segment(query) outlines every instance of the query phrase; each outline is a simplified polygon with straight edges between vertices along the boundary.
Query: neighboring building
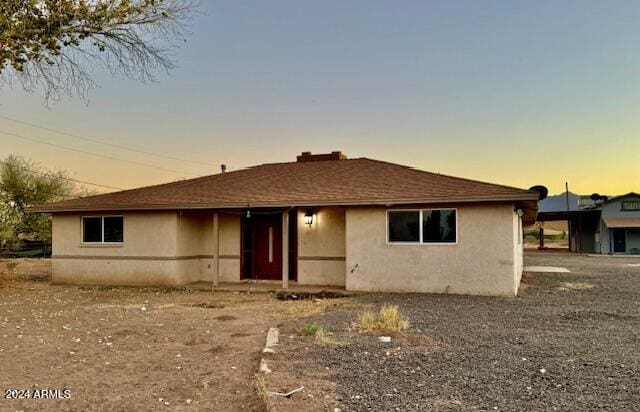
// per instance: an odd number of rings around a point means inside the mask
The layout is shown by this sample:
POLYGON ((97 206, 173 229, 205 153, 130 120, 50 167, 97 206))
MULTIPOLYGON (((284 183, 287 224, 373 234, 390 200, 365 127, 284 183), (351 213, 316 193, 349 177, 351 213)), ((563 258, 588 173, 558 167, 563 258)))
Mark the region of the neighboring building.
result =
POLYGON ((542 222, 563 220, 569 222, 570 248, 572 252, 589 253, 622 254, 640 254, 640 194, 632 192, 627 194, 611 198, 592 199, 593 203, 590 208, 586 207, 579 210, 563 211, 550 211, 538 213, 537 220, 542 222))
POLYGON ((82 284, 147 285, 177 285, 200 281, 213 283, 269 280, 281 282, 285 289, 291 281, 301 285, 329 285, 359 291, 422 292, 514 296, 517 292, 522 272, 522 220, 534 222, 538 193, 520 189, 421 171, 409 167, 364 158, 348 159, 339 152, 317 155, 305 151, 296 162, 265 164, 241 170, 159 185, 43 205, 33 211, 53 213, 53 282, 82 284))
POLYGON ((599 208, 601 211, 601 220, 599 226, 599 230, 594 235, 595 239, 596 249, 599 253, 617 253, 640 254, 640 194, 631 192, 627 194, 610 199, 603 203, 599 208))

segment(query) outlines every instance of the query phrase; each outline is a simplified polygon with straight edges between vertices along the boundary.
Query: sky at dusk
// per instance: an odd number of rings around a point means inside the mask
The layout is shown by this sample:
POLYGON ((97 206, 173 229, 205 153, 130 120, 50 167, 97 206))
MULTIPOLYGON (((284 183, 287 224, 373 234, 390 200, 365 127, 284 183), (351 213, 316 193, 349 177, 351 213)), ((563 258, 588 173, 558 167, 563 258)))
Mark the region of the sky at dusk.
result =
POLYGON ((45 108, 42 93, 26 93, 19 87, 0 90, 0 116, 115 144, 208 164, 187 163, 99 145, 0 118, 0 157, 17 153, 52 169, 67 169, 74 178, 124 188, 159 183, 186 177, 219 172, 219 164, 225 163, 232 170, 261 163, 291 161, 302 151, 325 152, 340 149, 350 157, 368 157, 413 166, 420 169, 527 188, 540 183, 547 186, 552 194, 563 191, 566 180, 573 192, 617 194, 640 190, 640 2, 636 1, 289 1, 202 1, 202 13, 191 22, 189 39, 175 54, 179 67, 169 75, 159 75, 157 83, 141 83, 128 79, 114 79, 99 70, 94 76, 101 87, 91 92, 88 104, 75 96, 45 108), (158 169, 73 152, 11 136, 7 133, 162 167, 158 169))

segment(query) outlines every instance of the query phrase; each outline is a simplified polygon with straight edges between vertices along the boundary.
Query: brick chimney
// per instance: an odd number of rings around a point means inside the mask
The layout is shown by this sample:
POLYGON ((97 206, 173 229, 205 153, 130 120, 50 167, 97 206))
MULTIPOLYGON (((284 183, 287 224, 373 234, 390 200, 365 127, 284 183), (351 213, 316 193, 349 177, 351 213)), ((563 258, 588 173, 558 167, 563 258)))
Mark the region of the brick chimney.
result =
POLYGON ((310 152, 302 152, 301 155, 297 156, 297 162, 306 162, 321 161, 340 160, 344 160, 348 158, 340 151, 334 151, 330 153, 320 154, 313 154, 310 152))

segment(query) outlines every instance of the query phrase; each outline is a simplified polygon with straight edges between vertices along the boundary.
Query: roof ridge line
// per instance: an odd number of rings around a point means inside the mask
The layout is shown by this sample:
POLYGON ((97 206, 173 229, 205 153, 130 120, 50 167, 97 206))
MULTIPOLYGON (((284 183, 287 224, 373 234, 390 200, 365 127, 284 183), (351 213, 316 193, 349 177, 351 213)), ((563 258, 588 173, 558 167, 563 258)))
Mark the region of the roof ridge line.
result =
POLYGON ((449 178, 462 180, 474 183, 477 183, 495 186, 517 190, 526 192, 530 192, 530 190, 508 185, 499 184, 495 183, 478 180, 436 172, 421 169, 411 166, 404 165, 391 162, 374 159, 364 157, 360 159, 364 159, 369 160, 374 162, 383 163, 406 168, 414 171, 428 174, 438 176, 449 178))

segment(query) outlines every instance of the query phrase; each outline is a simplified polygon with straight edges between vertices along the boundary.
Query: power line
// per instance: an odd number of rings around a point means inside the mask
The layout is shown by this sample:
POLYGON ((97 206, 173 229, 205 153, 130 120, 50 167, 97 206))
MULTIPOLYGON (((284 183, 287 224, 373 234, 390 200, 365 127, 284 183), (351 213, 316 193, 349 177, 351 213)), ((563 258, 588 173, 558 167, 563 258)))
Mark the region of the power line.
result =
POLYGON ((73 148, 44 141, 21 135, 0 130, 0 133, 6 135, 29 141, 54 147, 75 152, 104 158, 112 160, 134 164, 140 166, 148 167, 169 172, 194 176, 201 176, 196 174, 184 171, 170 169, 155 165, 115 157, 92 152, 73 148))
POLYGON ((175 157, 147 151, 121 145, 105 142, 101 140, 87 137, 71 133, 50 128, 12 118, 6 116, 0 115, 0 118, 10 121, 46 131, 79 139, 111 147, 143 154, 154 156, 161 158, 178 161, 191 163, 208 166, 218 166, 210 163, 175 157))
POLYGON ((35 174, 62 179, 64 180, 82 184, 91 185, 104 188, 116 190, 124 190, 126 189, 96 183, 74 179, 49 173, 42 172, 20 166, 11 164, 4 161, 0 161, 0 164, 7 165, 5 166, 15 167, 35 174))

